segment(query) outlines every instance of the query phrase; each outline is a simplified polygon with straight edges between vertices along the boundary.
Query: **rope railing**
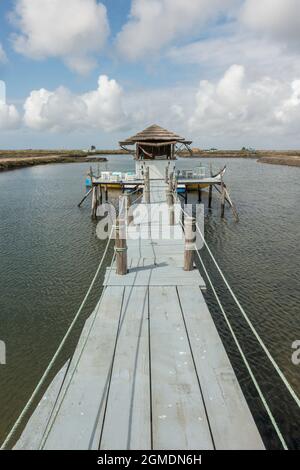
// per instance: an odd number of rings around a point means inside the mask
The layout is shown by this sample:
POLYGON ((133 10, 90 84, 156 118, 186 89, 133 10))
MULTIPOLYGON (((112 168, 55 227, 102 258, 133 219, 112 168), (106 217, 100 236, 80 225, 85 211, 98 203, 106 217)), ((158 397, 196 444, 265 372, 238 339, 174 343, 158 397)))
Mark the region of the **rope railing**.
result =
POLYGON ((274 428, 279 439, 284 449, 288 451, 288 447, 281 432, 273 415, 271 411, 260 387, 255 377, 251 367, 244 353, 242 348, 232 327, 224 308, 216 291, 202 259, 195 245, 195 250, 199 258, 201 264, 212 290, 221 311, 224 317, 229 330, 232 336, 245 365, 255 387, 266 411, 274 428))
POLYGON ((212 253, 200 229, 198 224, 196 222, 196 227, 202 239, 207 250, 217 269, 230 293, 232 297, 239 309, 251 330, 270 361, 278 374, 285 385, 290 394, 296 403, 299 408, 300 406, 300 400, 291 386, 283 373, 274 359, 260 336, 257 332, 251 321, 237 298, 225 276, 212 253))
MULTIPOLYGON (((219 265, 216 260, 210 248, 207 243, 203 234, 197 222, 196 224, 196 228, 207 250, 221 277, 229 291, 232 297, 246 321, 252 332, 261 346, 264 351, 286 387, 292 397, 296 403, 299 408, 300 406, 300 400, 299 398, 289 383, 281 370, 276 362, 271 355, 268 349, 265 345, 262 339, 256 330, 244 309, 237 298, 219 265)), ((190 217, 188 215, 181 206, 181 211, 185 216, 190 217)))
MULTIPOLYGON (((60 398, 60 402, 59 406, 57 406, 55 414, 52 413, 50 417, 40 444, 39 446, 39 450, 43 449, 45 445, 61 407, 63 401, 67 393, 72 380, 76 371, 86 345, 96 320, 104 293, 105 289, 103 289, 102 293, 99 300, 91 323, 89 327, 88 332, 84 341, 81 347, 75 364, 72 364, 73 368, 72 372, 70 375, 67 385, 63 391, 62 395, 60 398)), ((116 256, 116 253, 114 253, 110 267, 108 277, 108 281, 110 278, 116 256)))
MULTIPOLYGON (((207 248, 208 252, 232 297, 247 323, 255 337, 276 371, 286 388, 298 407, 300 407, 300 402, 299 398, 274 359, 250 320, 244 309, 237 298, 207 243, 201 230, 197 222, 195 225, 197 231, 201 237, 204 245, 207 248)), ((272 413, 269 407, 247 359, 232 327, 211 279, 196 245, 195 246, 195 250, 205 274, 211 287, 213 293, 215 297, 237 347, 261 400, 272 423, 280 441, 284 449, 288 449, 287 445, 272 413)), ((181 210, 185 217, 191 217, 184 210, 181 205, 181 210)), ((179 221, 184 231, 184 225, 180 219, 179 221)))
POLYGON ((44 373, 33 392, 20 415, 9 433, 1 446, 0 450, 6 450, 22 423, 31 407, 41 391, 55 363, 58 358, 76 323, 81 314, 89 296, 94 286, 99 274, 102 267, 107 254, 110 243, 112 239, 113 229, 112 229, 105 248, 104 252, 97 269, 85 296, 74 318, 54 355, 44 373))

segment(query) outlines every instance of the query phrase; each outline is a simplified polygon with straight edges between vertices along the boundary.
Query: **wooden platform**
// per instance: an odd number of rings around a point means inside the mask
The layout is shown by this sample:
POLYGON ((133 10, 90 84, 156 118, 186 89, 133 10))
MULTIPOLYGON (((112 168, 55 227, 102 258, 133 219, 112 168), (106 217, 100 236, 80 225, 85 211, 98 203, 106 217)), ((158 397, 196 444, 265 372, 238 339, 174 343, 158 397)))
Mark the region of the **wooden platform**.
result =
MULTIPOLYGON (((18 449, 144 449, 167 450, 172 449, 263 449, 263 444, 202 294, 205 284, 197 270, 188 273, 183 271, 183 259, 184 241, 179 223, 175 229, 178 235, 175 240, 147 240, 141 239, 128 241, 128 250, 130 273, 126 276, 116 276, 114 267, 107 270, 103 298, 86 324, 67 373, 63 371, 56 377, 43 400, 33 415, 16 447, 18 449)), ((154 181, 151 186, 151 197, 153 204, 165 201, 165 184, 161 181, 154 181)), ((149 229, 154 229, 157 222, 154 214, 149 229)), ((141 234, 147 227, 142 222, 138 228, 141 234)))

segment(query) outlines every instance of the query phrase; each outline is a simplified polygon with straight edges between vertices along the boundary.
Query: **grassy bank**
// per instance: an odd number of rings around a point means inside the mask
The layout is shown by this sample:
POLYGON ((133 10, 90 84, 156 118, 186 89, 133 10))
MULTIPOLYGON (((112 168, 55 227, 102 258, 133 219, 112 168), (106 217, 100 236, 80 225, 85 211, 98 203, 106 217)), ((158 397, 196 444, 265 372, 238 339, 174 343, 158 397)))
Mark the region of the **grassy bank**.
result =
POLYGON ((235 158, 256 159, 260 163, 272 164, 281 165, 296 166, 300 167, 300 151, 265 151, 229 150, 207 151, 203 151, 199 149, 193 149, 193 157, 187 152, 181 152, 180 156, 183 158, 235 158))
POLYGON ((275 156, 264 156, 258 159, 258 162, 261 163, 271 164, 280 165, 284 165, 291 166, 300 167, 300 155, 289 156, 287 155, 277 155, 275 156))
POLYGON ((0 150, 0 171, 6 171, 20 168, 57 163, 91 162, 95 161, 107 161, 107 158, 99 158, 95 159, 95 153, 88 153, 80 151, 65 151, 55 150, 51 151, 45 150, 34 150, 8 151, 0 150))
MULTIPOLYGON (((77 150, 0 150, 0 171, 5 171, 20 168, 53 163, 68 163, 81 162, 108 161, 104 156, 111 155, 126 155, 127 153, 121 150, 97 150, 96 154, 93 152, 85 152, 77 150)), ((243 150, 239 151, 235 150, 204 151, 200 149, 194 148, 192 157, 187 151, 180 152, 180 157, 185 158, 236 158, 255 159, 260 163, 294 166, 300 167, 300 151, 251 151, 243 150)))

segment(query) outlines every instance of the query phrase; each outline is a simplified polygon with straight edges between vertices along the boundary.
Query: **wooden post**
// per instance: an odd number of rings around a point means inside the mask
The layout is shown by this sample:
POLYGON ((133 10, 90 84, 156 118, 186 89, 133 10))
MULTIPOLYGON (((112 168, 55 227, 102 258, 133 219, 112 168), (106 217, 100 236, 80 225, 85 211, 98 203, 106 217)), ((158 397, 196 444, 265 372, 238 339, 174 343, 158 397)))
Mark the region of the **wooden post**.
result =
POLYGON ((126 225, 124 215, 124 209, 119 215, 116 221, 115 230, 115 242, 116 264, 116 275, 126 275, 128 272, 127 251, 126 230, 126 225))
POLYGON ((100 185, 97 185, 97 209, 102 203, 102 190, 100 185))
POLYGON ((174 192, 177 196, 178 182, 178 176, 176 175, 174 182, 174 192))
POLYGON ((173 189, 174 191, 173 182, 173 173, 171 173, 169 181, 169 184, 167 194, 167 201, 169 208, 169 222, 170 226, 174 226, 175 224, 175 217, 174 202, 174 198, 173 189))
POLYGON ((227 200, 229 204, 232 209, 233 214, 237 222, 239 221, 239 216, 235 206, 231 199, 231 198, 227 189, 226 185, 224 183, 225 200, 227 200))
POLYGON ((108 188, 106 184, 105 187, 105 202, 108 202, 108 188))
POLYGON ((92 218, 94 221, 97 217, 97 190, 95 185, 93 185, 92 192, 92 218))
POLYGON ((196 237, 196 233, 194 229, 195 227, 195 218, 193 217, 185 217, 185 221, 184 225, 185 229, 185 241, 184 264, 184 271, 192 271, 194 268, 194 262, 196 237))
POLYGON ((213 185, 210 185, 209 188, 209 201, 208 206, 210 210, 212 207, 212 197, 213 185))
POLYGON ((169 180, 169 169, 168 165, 165 169, 165 183, 168 184, 169 180))
POLYGON ((86 194, 79 204, 78 203, 78 207, 82 207, 81 206, 85 200, 86 200, 91 193, 92 193, 93 189, 90 189, 86 194))
POLYGON ((125 202, 126 218, 128 226, 129 226, 133 223, 134 219, 133 214, 132 215, 130 208, 131 210, 131 197, 129 193, 125 194, 125 202))
POLYGON ((147 167, 145 175, 144 184, 144 188, 145 202, 146 204, 150 204, 150 169, 151 168, 147 167))
POLYGON ((221 218, 224 218, 225 216, 225 189, 224 184, 223 177, 221 177, 221 218))
POLYGON ((202 190, 199 184, 198 187, 198 202, 201 203, 202 201, 202 190))

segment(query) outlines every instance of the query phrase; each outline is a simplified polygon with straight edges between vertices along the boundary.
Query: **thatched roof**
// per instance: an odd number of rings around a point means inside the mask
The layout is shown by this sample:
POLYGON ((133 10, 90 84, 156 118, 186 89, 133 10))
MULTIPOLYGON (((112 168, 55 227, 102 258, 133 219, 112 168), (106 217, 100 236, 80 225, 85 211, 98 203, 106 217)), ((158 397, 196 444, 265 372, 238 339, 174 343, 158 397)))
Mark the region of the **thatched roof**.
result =
POLYGON ((141 132, 129 138, 124 141, 120 142, 120 145, 133 145, 137 143, 150 142, 175 143, 184 143, 189 144, 192 142, 187 141, 182 137, 157 125, 152 125, 141 132))

